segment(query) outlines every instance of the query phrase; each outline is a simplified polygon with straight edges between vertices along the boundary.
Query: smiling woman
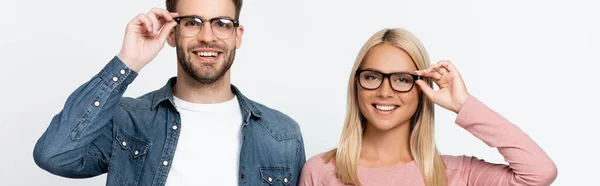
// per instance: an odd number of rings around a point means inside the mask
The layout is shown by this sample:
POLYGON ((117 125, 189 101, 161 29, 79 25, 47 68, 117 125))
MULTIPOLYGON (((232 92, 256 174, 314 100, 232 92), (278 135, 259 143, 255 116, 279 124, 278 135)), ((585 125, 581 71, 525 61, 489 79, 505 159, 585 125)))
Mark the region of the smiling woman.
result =
POLYGON ((402 29, 384 29, 374 34, 363 47, 357 57, 349 80, 347 116, 338 148, 312 157, 304 166, 301 176, 300 185, 425 185, 429 186, 456 185, 548 185, 556 179, 557 170, 553 162, 538 145, 522 131, 469 94, 458 71, 448 60, 429 66, 428 55, 420 41, 411 33, 402 29), (492 147, 496 147, 510 165, 493 164, 468 156, 441 156, 436 147, 434 137, 434 103, 458 114, 456 123, 492 147), (431 88, 434 82, 441 88, 436 91, 431 88))

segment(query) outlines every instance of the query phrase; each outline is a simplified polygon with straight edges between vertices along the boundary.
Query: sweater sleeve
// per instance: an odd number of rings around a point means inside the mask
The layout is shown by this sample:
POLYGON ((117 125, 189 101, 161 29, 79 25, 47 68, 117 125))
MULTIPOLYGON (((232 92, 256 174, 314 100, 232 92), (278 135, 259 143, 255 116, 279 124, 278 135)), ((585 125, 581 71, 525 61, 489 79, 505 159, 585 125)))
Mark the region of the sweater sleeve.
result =
POLYGON ((463 161, 462 178, 470 185, 509 185, 513 186, 528 185, 550 185, 555 179, 557 175, 557 169, 555 164, 545 152, 526 134, 522 130, 494 111, 489 108, 474 97, 470 96, 463 105, 457 116, 456 123, 460 126, 465 129, 491 147, 497 148, 508 164, 508 165, 490 163, 473 157, 465 157, 463 161))

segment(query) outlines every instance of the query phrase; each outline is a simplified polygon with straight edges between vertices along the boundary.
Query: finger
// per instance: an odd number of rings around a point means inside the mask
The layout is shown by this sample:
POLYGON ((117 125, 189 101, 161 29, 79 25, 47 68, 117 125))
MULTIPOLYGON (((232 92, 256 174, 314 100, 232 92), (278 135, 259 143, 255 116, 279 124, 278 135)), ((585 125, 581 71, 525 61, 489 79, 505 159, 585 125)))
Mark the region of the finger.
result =
POLYGON ((172 31, 173 29, 177 24, 175 21, 172 21, 164 25, 160 32, 159 37, 159 43, 164 44, 164 43, 172 31))
POLYGON ((153 32, 152 33, 153 35, 157 35, 158 31, 162 25, 160 23, 157 18, 157 16, 152 12, 147 13, 146 15, 148 18, 152 23, 153 32))
POLYGON ((139 21, 139 24, 145 27, 148 33, 152 33, 152 22, 143 14, 139 14, 136 19, 139 21))
MULTIPOLYGON (((179 14, 178 13, 170 12, 169 15, 170 15, 172 19, 170 21, 176 21, 174 19, 177 17, 179 17, 179 14)), ((168 23, 169 21, 166 21, 166 19, 164 24, 168 23)))
POLYGON ((447 68, 444 63, 440 63, 446 60, 441 60, 443 61, 439 61, 436 65, 438 68, 438 72, 443 75, 448 73, 449 72, 447 68))
POLYGON ((167 10, 158 8, 153 8, 150 12, 154 14, 157 19, 159 24, 158 25, 156 28, 156 35, 158 35, 159 29, 169 22, 174 20, 173 19, 173 18, 179 16, 179 14, 175 12, 168 12, 167 10))
POLYGON ((435 91, 425 82, 424 81, 419 79, 419 80, 416 81, 417 84, 426 96, 433 100, 434 94, 435 96, 435 91))
POLYGON ((438 73, 443 76, 448 73, 448 69, 447 71, 444 66, 442 64, 438 63, 430 67, 430 70, 438 73))
POLYGON ((158 17, 156 18, 161 18, 168 22, 174 19, 172 18, 177 16, 170 15, 173 14, 164 9, 156 8, 154 8, 150 11, 158 17))
POLYGON ((435 80, 439 80, 442 76, 442 75, 433 69, 433 66, 421 71, 417 71, 415 72, 416 74, 421 76, 433 78, 435 80))
POLYGON ((450 61, 446 60, 440 60, 442 61, 438 62, 439 65, 444 66, 446 70, 450 73, 451 72, 458 72, 454 65, 450 61))
POLYGON ((157 17, 158 23, 159 21, 159 26, 158 28, 162 27, 165 24, 173 20, 174 16, 175 17, 179 15, 176 13, 171 13, 164 9, 156 8, 154 8, 150 11, 157 17), (173 15, 174 14, 176 15, 173 15))

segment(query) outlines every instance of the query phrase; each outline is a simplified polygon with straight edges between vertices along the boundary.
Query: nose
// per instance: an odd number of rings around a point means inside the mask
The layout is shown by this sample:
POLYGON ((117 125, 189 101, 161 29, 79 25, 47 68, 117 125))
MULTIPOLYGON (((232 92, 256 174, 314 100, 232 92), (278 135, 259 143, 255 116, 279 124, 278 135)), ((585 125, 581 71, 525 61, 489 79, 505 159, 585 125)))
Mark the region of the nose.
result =
POLYGON ((389 78, 384 78, 382 83, 380 87, 376 90, 377 96, 385 98, 392 97, 394 93, 394 91, 390 85, 389 80, 389 78))
POLYGON ((210 43, 216 41, 217 38, 215 36, 212 30, 211 26, 209 22, 205 22, 197 36, 198 41, 203 41, 207 43, 210 43))

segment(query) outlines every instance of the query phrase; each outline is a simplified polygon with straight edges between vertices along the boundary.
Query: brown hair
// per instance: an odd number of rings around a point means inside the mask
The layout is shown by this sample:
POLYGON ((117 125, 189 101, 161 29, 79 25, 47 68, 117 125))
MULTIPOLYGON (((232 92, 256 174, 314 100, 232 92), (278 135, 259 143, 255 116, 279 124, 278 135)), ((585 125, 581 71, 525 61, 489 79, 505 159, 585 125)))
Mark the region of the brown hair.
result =
MULTIPOLYGON (((236 10, 235 19, 238 20, 239 20, 239 17, 241 10, 243 2, 243 0, 232 0, 235 6, 236 10)), ((176 5, 178 0, 166 0, 166 7, 169 12, 176 12, 176 5)))

